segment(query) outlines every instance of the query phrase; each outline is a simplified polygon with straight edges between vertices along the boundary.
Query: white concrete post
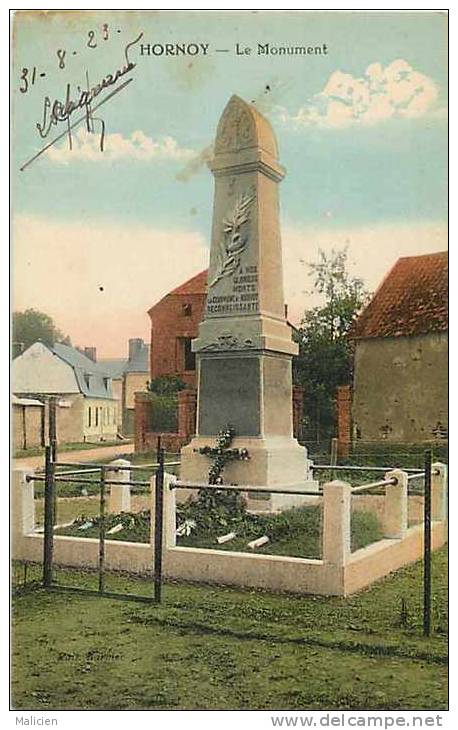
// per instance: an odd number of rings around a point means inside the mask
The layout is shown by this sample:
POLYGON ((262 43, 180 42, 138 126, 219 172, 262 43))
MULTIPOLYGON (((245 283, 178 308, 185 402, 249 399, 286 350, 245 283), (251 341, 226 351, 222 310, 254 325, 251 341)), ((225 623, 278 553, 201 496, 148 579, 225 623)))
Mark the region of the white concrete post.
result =
POLYGON ((34 482, 26 480, 26 476, 33 474, 33 469, 27 468, 15 468, 12 472, 11 511, 12 543, 12 555, 13 559, 20 559, 23 557, 22 550, 22 537, 33 532, 35 527, 34 482))
POLYGON ((164 548, 176 547, 176 489, 170 489, 170 485, 175 483, 178 478, 174 475, 166 472, 164 475, 164 542, 165 540, 164 548))
POLYGON ((351 522, 351 485, 345 482, 337 480, 324 484, 323 493, 324 512, 323 517, 323 561, 338 566, 343 566, 348 562, 351 552, 350 536, 351 522))
POLYGON ((114 514, 131 511, 131 493, 129 484, 122 483, 131 481, 131 462, 124 459, 117 459, 109 463, 106 472, 106 480, 119 482, 119 484, 110 484, 110 493, 108 505, 108 512, 114 514), (110 466, 115 467, 125 467, 121 470, 109 469, 110 466))
MULTIPOLYGON (((163 508, 163 552, 168 548, 176 547, 176 489, 170 489, 170 484, 172 484, 178 479, 175 475, 165 472, 164 477, 163 508)), ((151 478, 151 544, 154 552, 155 507, 155 474, 151 478)))
POLYGON ((408 477, 407 473, 399 469, 395 469, 384 474, 386 479, 396 478, 397 482, 395 485, 389 485, 385 487, 383 528, 385 538, 392 538, 401 539, 405 537, 407 531, 408 519, 408 477))
POLYGON ((437 462, 432 464, 431 503, 431 516, 432 520, 442 521, 446 519, 447 511, 447 465, 437 462))

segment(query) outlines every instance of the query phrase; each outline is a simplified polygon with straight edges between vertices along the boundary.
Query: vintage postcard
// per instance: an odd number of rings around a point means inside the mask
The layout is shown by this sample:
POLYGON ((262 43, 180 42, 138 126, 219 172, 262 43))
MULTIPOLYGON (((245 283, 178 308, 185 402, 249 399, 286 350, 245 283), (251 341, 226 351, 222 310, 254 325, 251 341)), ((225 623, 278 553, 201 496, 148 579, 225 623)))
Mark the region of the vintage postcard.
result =
POLYGON ((447 684, 448 498, 447 11, 23 10, 12 13, 11 49, 12 151, 12 488, 11 507, 13 600, 11 706, 18 724, 56 724, 59 710, 263 711, 248 721, 260 725, 364 725, 368 710, 384 729, 394 725, 447 726, 449 703, 447 684))

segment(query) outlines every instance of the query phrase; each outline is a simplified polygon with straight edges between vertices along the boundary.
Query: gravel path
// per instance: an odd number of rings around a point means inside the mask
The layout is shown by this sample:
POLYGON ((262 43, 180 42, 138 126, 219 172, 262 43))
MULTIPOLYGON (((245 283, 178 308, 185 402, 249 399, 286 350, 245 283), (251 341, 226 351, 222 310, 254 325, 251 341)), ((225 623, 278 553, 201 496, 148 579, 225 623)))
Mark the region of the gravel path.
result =
MULTIPOLYGON (((118 445, 101 447, 96 445, 93 449, 87 449, 64 452, 58 452, 58 460, 72 463, 79 462, 96 461, 101 458, 105 459, 110 456, 114 459, 120 456, 134 452, 134 443, 121 443, 118 445)), ((13 467, 27 466, 33 468, 44 467, 44 455, 25 457, 17 459, 13 459, 13 467)))

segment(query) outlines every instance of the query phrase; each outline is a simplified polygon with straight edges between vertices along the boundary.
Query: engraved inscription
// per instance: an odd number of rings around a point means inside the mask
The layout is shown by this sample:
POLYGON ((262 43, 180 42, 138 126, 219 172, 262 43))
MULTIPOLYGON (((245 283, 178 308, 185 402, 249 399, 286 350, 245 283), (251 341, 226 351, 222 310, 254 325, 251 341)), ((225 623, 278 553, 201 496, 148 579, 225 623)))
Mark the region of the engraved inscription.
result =
POLYGON ((258 277, 257 266, 252 265, 250 266, 241 267, 239 272, 232 278, 232 290, 228 293, 220 295, 212 295, 210 292, 207 300, 207 314, 226 314, 253 313, 258 311, 258 277))

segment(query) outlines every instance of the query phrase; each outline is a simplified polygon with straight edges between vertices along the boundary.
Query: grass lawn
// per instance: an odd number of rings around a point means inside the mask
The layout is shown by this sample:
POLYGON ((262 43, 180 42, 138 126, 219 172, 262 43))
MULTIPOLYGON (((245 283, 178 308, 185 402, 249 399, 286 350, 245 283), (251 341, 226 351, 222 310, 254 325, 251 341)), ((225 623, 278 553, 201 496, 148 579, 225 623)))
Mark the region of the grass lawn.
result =
MULTIPOLYGON (((247 546, 248 542, 265 534, 270 538, 268 543, 257 549, 257 553, 321 559, 322 542, 321 529, 321 508, 316 506, 289 509, 276 515, 245 515, 243 519, 231 521, 229 514, 224 527, 213 526, 208 528, 201 528, 187 537, 177 537, 177 545, 181 547, 195 547, 244 552, 252 552, 247 546), (237 534, 237 538, 221 545, 217 544, 217 536, 233 529, 237 534)), ((56 534, 83 538, 99 538, 99 519, 95 520, 93 526, 83 531, 79 527, 87 522, 86 518, 97 517, 99 513, 98 499, 93 498, 59 500, 58 515, 58 523, 65 524, 78 507, 76 524, 56 529, 56 534)), ((150 514, 148 510, 147 498, 138 496, 133 498, 144 511, 139 513, 107 514, 105 518, 106 531, 119 524, 124 525, 122 530, 106 537, 110 539, 137 542, 150 542, 150 514)), ((382 531, 377 517, 369 512, 356 512, 352 515, 351 526, 351 546, 354 551, 382 538, 382 531)), ((40 519, 43 520, 43 508, 41 504, 40 519)))
MULTIPOLYGON (((192 534, 188 537, 177 538, 177 546, 220 549, 232 551, 253 552, 247 546, 247 542, 266 535, 270 538, 268 543, 256 549, 256 553, 320 559, 322 551, 322 537, 321 530, 322 508, 315 506, 288 509, 279 514, 253 517, 253 522, 243 523, 233 528, 230 521, 225 529, 203 531, 196 535, 192 534), (229 542, 218 545, 216 537, 234 529, 238 536, 229 542)), ((376 516, 369 512, 361 512, 352 514, 351 525, 351 550, 356 550, 381 539, 382 531, 376 516)))
MULTIPOLYGON (((90 518, 99 515, 100 506, 99 499, 94 496, 90 497, 62 498, 58 500, 57 521, 58 524, 64 524, 73 520, 77 517, 83 514, 90 518)), ((41 498, 35 500, 35 522, 37 526, 43 526, 44 522, 44 500, 41 498)))
MULTIPOLYGON (((59 498, 57 504, 57 524, 65 524, 74 520, 83 515, 89 518, 98 516, 100 512, 100 501, 98 496, 88 496, 86 497, 69 497, 59 498)), ((135 512, 149 509, 150 503, 150 498, 148 494, 136 494, 131 497, 132 509, 135 512)), ((41 498, 35 500, 35 520, 36 526, 43 526, 44 520, 44 500, 41 498)), ((67 534, 73 534, 79 537, 83 536, 81 532, 76 531, 67 534)), ((56 534, 61 534, 58 530, 56 534)))
MULTIPOLYGON (((89 496, 100 494, 100 471, 96 471, 81 476, 86 480, 90 480, 90 484, 86 482, 81 482, 76 475, 74 481, 56 482, 56 490, 58 498, 65 497, 78 497, 82 496, 83 489, 89 496)), ((149 481, 156 471, 155 467, 145 467, 146 468, 131 470, 131 479, 135 481, 149 481)), ((40 480, 36 480, 34 484, 34 494, 35 498, 41 498, 44 494, 44 481, 40 480)), ((131 488, 132 493, 141 494, 147 494, 150 490, 150 486, 135 486, 131 488)), ((129 455, 129 461, 134 465, 151 464, 153 461, 150 456, 149 460, 141 460, 129 455)), ((167 466, 167 472, 174 474, 178 472, 178 467, 174 466, 167 466)), ((59 470, 60 476, 65 476, 66 471, 72 472, 72 467, 59 470)), ((106 459, 100 459, 99 463, 104 463, 108 464, 113 459, 110 458, 106 459)), ((171 456, 166 459, 166 465, 168 461, 175 461, 171 456)), ((108 486, 105 493, 109 494, 109 488, 108 486)))
MULTIPOLYGON (((165 584, 161 606, 26 588, 13 597, 12 703, 15 709, 42 710, 77 709, 215 709, 224 710, 247 709, 447 710, 447 644, 446 633, 447 591, 447 554, 444 548, 433 555, 434 634, 429 640, 421 637, 421 562, 405 568, 351 598, 297 597, 219 587, 165 584), (407 607, 402 620, 401 599, 407 607)), ((151 583, 144 580, 108 575, 106 590, 151 594, 151 583)), ((96 588, 96 575, 58 569, 56 580, 96 588)), ((39 575, 39 569, 29 569, 29 579, 39 575)))

